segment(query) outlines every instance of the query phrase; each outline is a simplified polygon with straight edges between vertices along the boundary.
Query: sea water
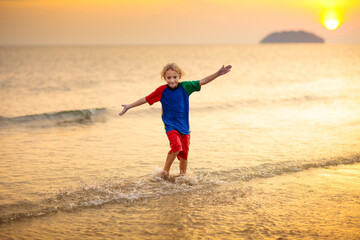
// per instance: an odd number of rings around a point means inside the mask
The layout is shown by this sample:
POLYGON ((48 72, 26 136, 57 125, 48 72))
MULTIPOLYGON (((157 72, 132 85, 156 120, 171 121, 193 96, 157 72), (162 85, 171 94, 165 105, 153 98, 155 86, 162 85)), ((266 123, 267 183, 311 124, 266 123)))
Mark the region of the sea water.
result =
MULTIPOLYGON (((190 46, 104 46, 2 47, 0 53, 0 239, 92 238, 97 239, 243 239, 359 239, 360 228, 360 45, 289 44, 271 45, 190 46), (118 116, 123 104, 129 104, 149 94, 165 82, 160 79, 160 70, 167 62, 175 62, 187 72, 181 80, 198 80, 215 72, 224 64, 233 66, 230 73, 218 78, 190 96, 191 141, 187 176, 177 179, 175 183, 164 181, 159 177, 169 147, 161 117, 161 104, 145 105, 129 110, 122 118, 118 116)), ((177 160, 170 169, 174 175, 179 172, 177 160)))

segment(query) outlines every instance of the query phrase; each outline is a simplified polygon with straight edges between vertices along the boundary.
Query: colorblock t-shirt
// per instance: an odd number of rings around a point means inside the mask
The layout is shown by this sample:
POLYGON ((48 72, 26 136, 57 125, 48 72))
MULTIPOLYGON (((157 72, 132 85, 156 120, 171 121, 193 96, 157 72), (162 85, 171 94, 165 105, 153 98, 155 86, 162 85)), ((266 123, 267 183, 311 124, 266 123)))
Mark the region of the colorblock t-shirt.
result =
POLYGON ((145 97, 146 101, 151 105, 156 102, 160 101, 162 105, 162 119, 164 123, 165 127, 166 133, 170 131, 175 130, 183 134, 190 134, 189 117, 189 97, 192 93, 196 91, 200 91, 201 87, 199 83, 201 81, 186 81, 182 82, 179 82, 178 87, 174 89, 171 88, 167 85, 163 85, 157 88, 154 92, 149 95, 145 97))

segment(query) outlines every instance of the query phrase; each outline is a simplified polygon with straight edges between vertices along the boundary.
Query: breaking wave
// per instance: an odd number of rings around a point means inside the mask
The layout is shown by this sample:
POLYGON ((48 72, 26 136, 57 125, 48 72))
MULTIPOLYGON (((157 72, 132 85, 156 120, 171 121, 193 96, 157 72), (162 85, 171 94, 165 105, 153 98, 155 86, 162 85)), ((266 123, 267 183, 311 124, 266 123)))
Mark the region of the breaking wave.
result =
POLYGON ((84 124, 91 123, 99 121, 105 121, 105 114, 107 110, 106 108, 96 108, 94 109, 72 110, 66 111, 62 111, 49 113, 45 113, 29 115, 13 117, 6 117, 0 116, 0 126, 18 125, 33 126, 40 126, 57 125, 80 124, 84 124))

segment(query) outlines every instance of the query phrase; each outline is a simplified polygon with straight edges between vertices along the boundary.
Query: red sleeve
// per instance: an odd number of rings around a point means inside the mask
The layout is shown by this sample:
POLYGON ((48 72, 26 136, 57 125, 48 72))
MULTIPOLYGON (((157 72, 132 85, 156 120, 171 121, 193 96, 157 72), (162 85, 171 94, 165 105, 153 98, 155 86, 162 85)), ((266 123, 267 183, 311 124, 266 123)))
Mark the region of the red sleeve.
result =
POLYGON ((163 85, 163 86, 158 87, 156 90, 147 96, 145 98, 147 102, 151 105, 161 100, 163 90, 166 89, 167 85, 163 85))

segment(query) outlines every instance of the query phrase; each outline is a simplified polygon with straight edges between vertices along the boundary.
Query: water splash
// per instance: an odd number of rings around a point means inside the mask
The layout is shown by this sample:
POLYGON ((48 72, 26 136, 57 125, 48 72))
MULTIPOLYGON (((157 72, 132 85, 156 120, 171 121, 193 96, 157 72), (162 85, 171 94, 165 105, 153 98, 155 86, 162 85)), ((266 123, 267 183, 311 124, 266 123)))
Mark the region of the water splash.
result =
POLYGON ((210 172, 199 169, 182 177, 177 177, 173 182, 165 180, 161 178, 161 168, 155 168, 152 174, 136 178, 124 179, 116 178, 106 179, 91 183, 82 183, 77 188, 70 190, 63 190, 56 193, 51 197, 37 202, 26 201, 22 201, 12 204, 4 204, 0 206, 0 224, 20 219, 37 217, 54 214, 59 211, 68 212, 78 211, 85 208, 96 207, 111 203, 121 204, 127 206, 138 203, 141 200, 158 198, 163 196, 196 191, 205 191, 213 189, 219 185, 230 184, 237 182, 245 182, 260 178, 268 178, 285 174, 303 171, 312 168, 325 168, 345 164, 351 164, 360 163, 360 154, 357 153, 348 157, 344 157, 314 161, 268 163, 250 167, 243 167, 226 171, 220 171, 210 172))

